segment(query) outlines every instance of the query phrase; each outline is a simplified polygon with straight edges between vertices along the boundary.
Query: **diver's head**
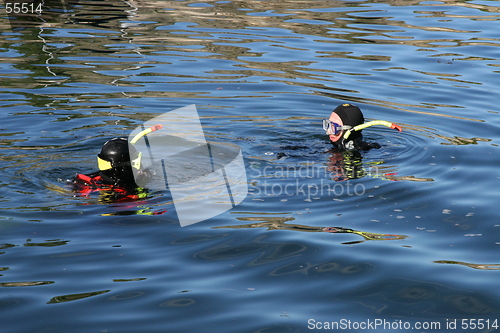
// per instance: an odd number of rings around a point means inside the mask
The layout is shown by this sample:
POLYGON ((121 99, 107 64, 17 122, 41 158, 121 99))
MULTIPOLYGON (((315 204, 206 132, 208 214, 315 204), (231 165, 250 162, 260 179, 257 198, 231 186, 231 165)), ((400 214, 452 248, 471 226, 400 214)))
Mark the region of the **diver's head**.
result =
MULTIPOLYGON (((333 110, 327 122, 325 119, 323 126, 332 143, 341 144, 343 145, 343 136, 347 130, 356 126, 364 123, 364 117, 361 111, 358 107, 351 104, 342 104, 333 110)), ((349 137, 349 141, 354 141, 361 137, 361 131, 353 131, 349 137)))
POLYGON ((131 185, 135 184, 134 177, 133 168, 140 169, 140 155, 132 144, 130 147, 126 138, 115 138, 106 142, 103 146, 100 153, 98 155, 98 166, 102 174, 117 184, 127 184, 131 185))

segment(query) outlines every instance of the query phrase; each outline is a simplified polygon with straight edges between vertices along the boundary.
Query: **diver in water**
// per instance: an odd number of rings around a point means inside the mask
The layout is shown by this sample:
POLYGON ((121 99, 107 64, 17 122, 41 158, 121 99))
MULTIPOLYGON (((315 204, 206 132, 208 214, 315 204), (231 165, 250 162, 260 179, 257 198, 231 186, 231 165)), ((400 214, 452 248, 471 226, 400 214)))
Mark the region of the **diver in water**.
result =
POLYGON ((78 174, 73 182, 75 191, 83 196, 86 196, 93 192, 99 192, 102 196, 103 201, 120 201, 133 200, 139 198, 138 194, 142 190, 137 185, 134 176, 133 168, 137 169, 136 174, 140 169, 140 162, 141 156, 133 146, 129 146, 127 139, 123 138, 114 138, 105 143, 97 157, 99 171, 87 175, 83 174, 78 174))
POLYGON ((370 126, 381 125, 402 131, 401 127, 393 123, 387 121, 379 120, 372 121, 365 123, 363 114, 357 106, 350 104, 343 104, 334 109, 329 118, 323 120, 323 128, 328 136, 334 147, 341 151, 351 151, 368 150, 374 148, 380 148, 379 143, 371 143, 363 141, 362 130, 370 126))
POLYGON ((138 186, 136 182, 143 183, 150 175, 150 171, 141 168, 142 153, 137 150, 134 145, 139 139, 152 132, 162 128, 160 124, 139 132, 131 141, 130 144, 126 138, 113 138, 105 143, 97 157, 99 171, 87 175, 83 174, 78 174, 73 181, 73 190, 82 196, 86 196, 97 191, 100 195, 100 200, 106 202, 132 201, 147 196, 146 190, 138 186))
POLYGON ((361 151, 366 151, 372 149, 377 149, 381 147, 378 143, 363 141, 362 130, 367 127, 375 125, 381 125, 402 131, 401 127, 393 123, 381 120, 377 120, 366 123, 362 112, 357 106, 350 104, 342 104, 333 111, 328 119, 323 120, 323 128, 328 136, 334 148, 328 162, 328 170, 330 171, 332 179, 336 181, 345 181, 351 179, 356 179, 364 177, 367 174, 363 167, 361 151))

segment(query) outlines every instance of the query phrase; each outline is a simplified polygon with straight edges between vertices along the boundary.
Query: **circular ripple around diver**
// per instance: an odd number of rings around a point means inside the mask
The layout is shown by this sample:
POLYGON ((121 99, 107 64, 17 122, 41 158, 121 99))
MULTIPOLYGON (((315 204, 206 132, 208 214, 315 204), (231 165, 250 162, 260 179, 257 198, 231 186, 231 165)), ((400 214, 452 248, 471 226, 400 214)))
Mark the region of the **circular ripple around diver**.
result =
POLYGON ((405 165, 410 165, 417 161, 420 161, 431 155, 431 150, 427 148, 434 144, 434 138, 421 135, 416 131, 412 130, 405 130, 401 133, 390 129, 381 129, 377 128, 364 135, 365 139, 368 141, 373 141, 380 144, 382 148, 373 150, 367 153, 365 157, 377 160, 381 159, 390 164, 405 165))

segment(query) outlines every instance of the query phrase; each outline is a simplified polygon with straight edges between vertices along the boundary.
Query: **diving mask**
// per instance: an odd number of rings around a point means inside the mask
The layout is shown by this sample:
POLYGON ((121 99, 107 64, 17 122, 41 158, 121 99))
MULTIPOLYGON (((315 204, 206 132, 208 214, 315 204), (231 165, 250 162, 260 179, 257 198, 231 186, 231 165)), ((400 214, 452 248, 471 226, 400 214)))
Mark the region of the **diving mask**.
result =
POLYGON ((328 119, 324 119, 323 122, 323 128, 326 133, 330 135, 337 135, 341 133, 342 131, 347 130, 353 128, 350 126, 344 126, 337 123, 333 122, 328 119))

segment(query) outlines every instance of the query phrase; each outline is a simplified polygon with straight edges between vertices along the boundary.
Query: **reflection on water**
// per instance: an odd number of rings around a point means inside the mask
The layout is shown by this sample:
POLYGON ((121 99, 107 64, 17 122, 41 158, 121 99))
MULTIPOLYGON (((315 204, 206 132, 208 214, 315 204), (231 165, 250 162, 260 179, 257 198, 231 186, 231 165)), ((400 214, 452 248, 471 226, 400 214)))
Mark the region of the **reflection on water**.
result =
POLYGON ((130 282, 146 280, 146 278, 134 278, 130 279, 113 279, 113 282, 130 282))
POLYGON ((109 292, 111 290, 102 290, 104 291, 89 292, 77 294, 73 294, 57 296, 54 297, 46 303, 49 304, 61 303, 79 300, 94 296, 101 295, 109 292))
POLYGON ((54 246, 67 245, 69 241, 67 240, 48 240, 44 242, 32 242, 31 239, 28 239, 25 244, 22 245, 25 246, 39 246, 50 247, 54 246))
MULTIPOLYGON (((278 217, 260 216, 258 217, 244 217, 238 218, 238 220, 245 221, 265 221, 261 222, 242 225, 223 226, 213 227, 213 229, 226 228, 236 229, 257 228, 267 228, 267 230, 285 230, 305 232, 326 232, 336 234, 342 234, 342 233, 359 235, 366 240, 399 240, 404 239, 408 236, 403 235, 387 234, 381 234, 355 230, 341 227, 318 227, 295 224, 287 224, 287 222, 295 219, 291 217, 278 217)), ((361 243, 364 241, 352 241, 343 243, 341 244, 352 244, 361 243)))
POLYGON ((0 286, 3 287, 20 287, 33 286, 46 285, 56 283, 53 281, 31 281, 27 282, 8 282, 0 283, 0 286))
POLYGON ((329 158, 328 165, 328 171, 331 171, 332 180, 339 181, 343 181, 351 179, 358 179, 367 176, 382 179, 396 181, 414 181, 425 182, 434 181, 433 178, 416 177, 412 175, 406 176, 398 176, 398 173, 394 170, 395 166, 389 166, 385 165, 385 161, 370 162, 367 169, 363 164, 363 159, 361 153, 357 152, 332 152, 329 158))
MULTIPOLYGON (((494 22, 499 16, 497 7, 466 2, 454 3, 443 7, 436 4, 404 3, 390 1, 385 5, 363 1, 359 3, 336 2, 334 8, 330 1, 310 1, 306 4, 238 1, 214 3, 208 6, 196 6, 196 2, 141 1, 132 3, 83 3, 40 28, 22 32, 23 44, 6 38, 5 42, 23 56, 13 66, 19 70, 5 74, 12 88, 31 89, 46 89, 50 87, 77 87, 79 82, 87 82, 87 87, 103 85, 124 88, 117 91, 101 91, 97 94, 57 95, 54 100, 42 93, 35 98, 29 94, 20 99, 30 99, 29 105, 43 107, 63 105, 67 108, 75 109, 93 99, 101 100, 100 109, 113 107, 105 99, 118 98, 123 92, 131 98, 142 96, 185 98, 198 96, 217 98, 232 96, 245 79, 256 83, 267 77, 265 82, 286 83, 291 88, 296 85, 307 87, 311 93, 339 100, 345 100, 420 114, 474 121, 477 117, 428 111, 443 108, 462 109, 462 105, 435 97, 449 85, 470 95, 479 90, 477 86, 488 89, 490 84, 468 78, 469 66, 477 65, 499 66, 494 56, 481 56, 472 50, 479 48, 490 49, 500 44, 500 39, 493 35, 478 37, 478 24, 482 21, 494 22), (419 102, 401 98, 378 98, 362 94, 362 87, 383 84, 392 91, 385 92, 393 96, 419 88, 423 97, 419 102), (169 82, 163 89, 132 89, 147 86, 155 78, 169 82), (169 83, 199 85, 194 90, 186 91, 169 83), (203 89, 203 82, 218 82, 220 90, 203 89), (210 66, 219 59, 230 61, 225 67, 210 66), (189 61, 195 70, 184 72, 182 61, 189 61), (396 49, 405 50, 404 61, 396 49), (418 57, 427 57, 427 61, 421 64, 418 57), (400 9, 409 8, 403 18, 400 9), (333 66, 340 60, 345 62, 340 66, 333 66), (345 78, 353 78, 356 84, 352 84, 345 78), (73 30, 66 29, 70 22, 73 30), (349 45, 368 46, 354 48, 349 45)), ((269 90, 252 91, 240 88, 239 96, 270 96, 269 90)), ((80 117, 87 117, 101 113, 94 105, 94 110, 82 112, 80 117)), ((271 90, 273 94, 283 94, 283 88, 278 86, 271 90)), ((8 21, 3 18, 0 23, 7 32, 8 21)))
POLYGON ((348 151, 344 152, 332 151, 328 163, 328 169, 332 174, 332 179, 336 181, 342 181, 350 179, 356 179, 364 177, 366 174, 366 172, 362 165, 362 161, 363 159, 361 153, 357 151, 348 151))
POLYGON ((491 140, 492 139, 480 138, 469 138, 454 136, 456 137, 450 138, 446 138, 446 140, 450 142, 446 143, 442 143, 442 144, 461 145, 478 144, 478 142, 490 142, 491 140))
POLYGON ((441 260, 437 260, 439 261, 434 261, 435 263, 444 264, 454 264, 461 265, 476 269, 489 270, 500 270, 500 264, 478 264, 463 262, 457 261, 441 260))

